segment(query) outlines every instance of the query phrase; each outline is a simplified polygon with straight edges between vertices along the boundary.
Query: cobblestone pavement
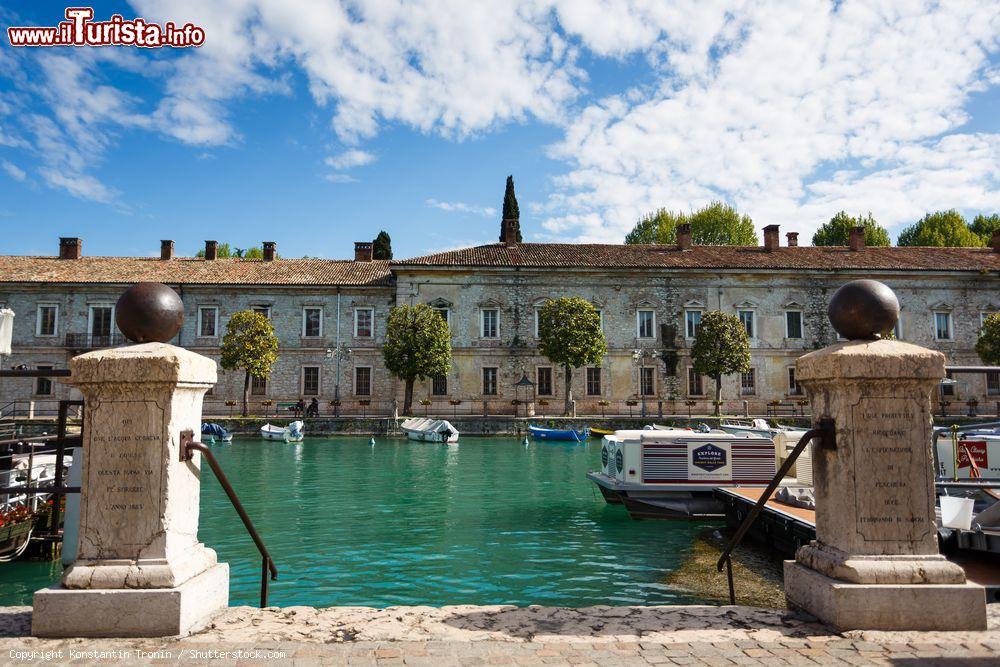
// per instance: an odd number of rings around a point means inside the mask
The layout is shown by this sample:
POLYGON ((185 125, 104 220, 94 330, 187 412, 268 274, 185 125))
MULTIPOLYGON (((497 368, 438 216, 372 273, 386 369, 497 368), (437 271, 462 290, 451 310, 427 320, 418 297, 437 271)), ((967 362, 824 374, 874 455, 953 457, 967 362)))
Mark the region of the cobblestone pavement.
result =
POLYGON ((231 608, 204 631, 186 638, 44 640, 30 637, 30 608, 0 608, 0 665, 51 664, 122 664, 429 665, 519 665, 542 664, 601 665, 933 665, 982 667, 1000 665, 1000 605, 990 605, 990 629, 984 632, 859 632, 836 634, 807 618, 784 611, 734 607, 598 607, 582 609, 491 607, 405 607, 385 609, 345 608, 231 608))

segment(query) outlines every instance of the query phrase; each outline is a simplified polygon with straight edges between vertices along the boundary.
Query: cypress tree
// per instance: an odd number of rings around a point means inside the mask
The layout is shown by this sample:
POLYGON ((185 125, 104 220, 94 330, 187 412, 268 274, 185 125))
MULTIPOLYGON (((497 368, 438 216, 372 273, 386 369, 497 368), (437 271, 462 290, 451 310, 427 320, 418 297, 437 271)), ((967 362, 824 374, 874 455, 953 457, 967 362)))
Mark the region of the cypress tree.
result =
MULTIPOLYGON (((519 222, 519 210, 514 189, 514 184, 512 174, 507 177, 503 206, 502 220, 513 220, 517 221, 516 229, 517 231, 517 243, 523 242, 519 222)), ((500 240, 503 240, 502 234, 500 240)))
POLYGON ((383 229, 373 241, 372 255, 373 259, 380 260, 391 260, 393 256, 391 245, 391 238, 383 229))

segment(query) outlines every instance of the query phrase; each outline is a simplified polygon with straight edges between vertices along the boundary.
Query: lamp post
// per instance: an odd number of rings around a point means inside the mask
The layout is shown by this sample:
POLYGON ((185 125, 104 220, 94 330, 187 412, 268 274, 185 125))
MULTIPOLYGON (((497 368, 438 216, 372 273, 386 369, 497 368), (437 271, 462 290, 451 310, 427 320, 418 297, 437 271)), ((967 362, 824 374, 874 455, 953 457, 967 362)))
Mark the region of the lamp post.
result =
MULTIPOLYGON (((525 371, 522 371, 522 377, 515 385, 515 394, 516 400, 519 400, 519 392, 523 387, 526 391, 531 387, 533 387, 535 383, 528 378, 525 371)), ((515 418, 518 418, 518 406, 515 404, 515 418)), ((527 411, 527 401, 525 401, 526 409, 526 417, 528 416, 527 411)))
POLYGON ((645 358, 649 357, 651 358, 656 356, 656 350, 640 349, 633 349, 632 359, 633 363, 636 367, 637 387, 637 392, 641 401, 641 415, 644 419, 647 415, 646 395, 642 386, 642 372, 645 367, 645 358))
POLYGON ((326 359, 335 359, 336 363, 336 368, 335 375, 336 379, 335 384, 335 392, 334 403, 335 417, 339 417, 340 407, 341 362, 349 357, 352 352, 343 342, 334 347, 326 349, 326 359))

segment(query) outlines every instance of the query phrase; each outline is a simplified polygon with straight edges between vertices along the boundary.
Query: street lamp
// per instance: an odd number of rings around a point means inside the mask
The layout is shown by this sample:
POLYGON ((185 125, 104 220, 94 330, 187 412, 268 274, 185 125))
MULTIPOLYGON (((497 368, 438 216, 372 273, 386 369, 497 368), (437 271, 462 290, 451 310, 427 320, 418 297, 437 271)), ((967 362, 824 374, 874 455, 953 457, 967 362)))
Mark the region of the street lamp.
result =
POLYGON ((647 415, 646 396, 642 386, 642 371, 645 366, 645 358, 655 358, 657 354, 656 350, 646 349, 634 349, 632 355, 633 364, 636 366, 637 388, 637 392, 641 401, 641 415, 644 419, 647 415))
POLYGON ((348 358, 353 351, 343 343, 341 343, 332 348, 327 348, 326 353, 326 359, 336 359, 336 375, 334 403, 335 417, 339 417, 340 407, 340 391, 341 369, 341 361, 348 358))
MULTIPOLYGON (((536 384, 527 377, 526 372, 522 371, 522 377, 515 385, 515 400, 519 400, 519 392, 523 387, 527 391, 536 384)), ((516 404, 515 407, 515 419, 518 415, 518 409, 516 404)), ((526 406, 526 417, 528 416, 527 411, 527 398, 524 402, 526 406)))

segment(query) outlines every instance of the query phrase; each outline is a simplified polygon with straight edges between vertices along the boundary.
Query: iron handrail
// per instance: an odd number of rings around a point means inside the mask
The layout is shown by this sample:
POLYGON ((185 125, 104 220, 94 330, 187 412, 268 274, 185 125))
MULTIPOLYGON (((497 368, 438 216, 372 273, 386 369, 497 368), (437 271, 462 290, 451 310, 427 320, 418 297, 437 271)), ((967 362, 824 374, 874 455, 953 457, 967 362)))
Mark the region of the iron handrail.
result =
POLYGON ((268 572, 272 581, 278 579, 278 571, 266 547, 225 474, 219 465, 211 450, 203 444, 193 440, 192 432, 183 432, 181 440, 183 460, 189 461, 193 459, 193 451, 199 451, 205 457, 244 525, 262 557, 262 570, 260 604, 261 608, 267 607, 268 593, 268 572))
POLYGON ((735 604, 735 594, 733 578, 731 557, 733 552, 762 510, 781 481, 787 474, 805 447, 814 439, 819 438, 821 447, 828 449, 836 449, 836 433, 834 421, 829 418, 824 418, 819 421, 819 426, 809 430, 802 436, 747 516, 743 521, 717 561, 717 571, 721 572, 724 566, 727 568, 727 575, 729 588, 730 604, 735 604))

